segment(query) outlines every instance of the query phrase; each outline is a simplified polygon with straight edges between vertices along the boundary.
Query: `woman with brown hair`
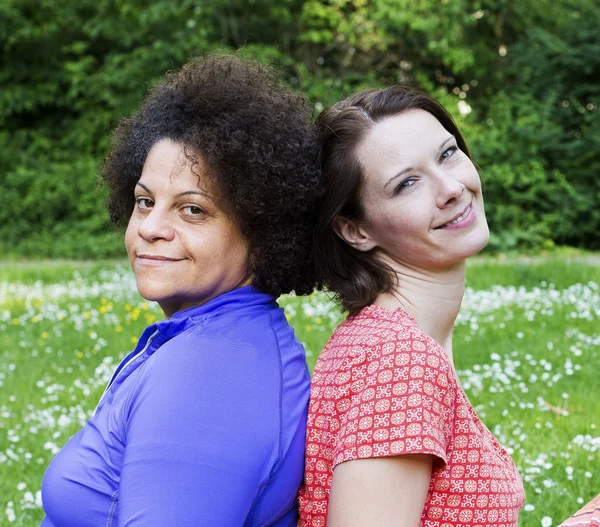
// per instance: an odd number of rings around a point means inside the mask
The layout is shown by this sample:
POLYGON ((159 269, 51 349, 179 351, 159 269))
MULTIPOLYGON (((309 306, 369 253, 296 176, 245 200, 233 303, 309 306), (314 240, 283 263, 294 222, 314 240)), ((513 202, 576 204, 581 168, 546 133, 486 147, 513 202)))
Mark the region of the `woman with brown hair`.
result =
POLYGON ((316 121, 322 145, 322 162, 327 188, 317 225, 314 248, 318 280, 336 296, 349 317, 336 329, 317 362, 312 380, 307 433, 304 485, 299 496, 302 527, 341 526, 453 527, 458 526, 515 527, 524 501, 523 483, 511 458, 477 416, 460 385, 453 364, 452 332, 464 292, 466 259, 485 247, 489 234, 484 211, 480 179, 465 142, 448 113, 437 101, 413 90, 397 87, 360 92, 325 110, 316 121))

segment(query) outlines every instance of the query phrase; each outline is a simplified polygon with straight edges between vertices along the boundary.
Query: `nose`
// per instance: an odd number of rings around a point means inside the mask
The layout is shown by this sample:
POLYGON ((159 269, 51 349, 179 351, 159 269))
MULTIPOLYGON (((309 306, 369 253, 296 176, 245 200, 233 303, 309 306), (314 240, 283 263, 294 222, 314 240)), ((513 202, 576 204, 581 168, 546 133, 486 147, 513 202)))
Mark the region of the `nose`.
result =
POLYGON ((439 208, 444 208, 455 203, 460 200, 462 194, 465 189, 465 185, 455 177, 439 171, 437 179, 437 188, 436 203, 439 208))
POLYGON ((138 235, 146 241, 151 243, 159 240, 170 241, 174 238, 174 230, 168 215, 168 211, 163 211, 155 205, 138 225, 138 235))

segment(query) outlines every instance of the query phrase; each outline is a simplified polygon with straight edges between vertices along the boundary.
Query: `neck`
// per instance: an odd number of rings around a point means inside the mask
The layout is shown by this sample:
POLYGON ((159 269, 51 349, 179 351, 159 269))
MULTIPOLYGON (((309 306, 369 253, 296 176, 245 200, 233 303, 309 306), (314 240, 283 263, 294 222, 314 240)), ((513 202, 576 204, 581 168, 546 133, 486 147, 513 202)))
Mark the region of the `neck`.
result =
POLYGON ((402 307, 407 313, 413 317, 422 330, 439 343, 448 354, 452 362, 452 335, 454 326, 461 304, 464 292, 465 280, 465 263, 464 261, 451 268, 434 271, 427 271, 395 262, 385 262, 395 271, 397 280, 396 285, 392 291, 379 295, 374 303, 392 310, 402 307))

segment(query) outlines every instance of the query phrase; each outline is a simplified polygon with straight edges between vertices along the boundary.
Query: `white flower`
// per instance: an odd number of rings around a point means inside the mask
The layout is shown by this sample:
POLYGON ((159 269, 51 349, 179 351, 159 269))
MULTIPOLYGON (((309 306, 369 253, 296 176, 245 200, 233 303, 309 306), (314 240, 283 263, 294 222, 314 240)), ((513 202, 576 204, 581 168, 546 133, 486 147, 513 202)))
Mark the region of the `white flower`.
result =
POLYGON ((16 515, 13 508, 13 502, 9 501, 7 505, 7 507, 5 511, 7 518, 9 522, 14 522, 16 519, 16 515))
POLYGON ((553 522, 551 517, 547 516, 546 516, 542 518, 541 522, 541 526, 544 527, 551 527, 553 522))

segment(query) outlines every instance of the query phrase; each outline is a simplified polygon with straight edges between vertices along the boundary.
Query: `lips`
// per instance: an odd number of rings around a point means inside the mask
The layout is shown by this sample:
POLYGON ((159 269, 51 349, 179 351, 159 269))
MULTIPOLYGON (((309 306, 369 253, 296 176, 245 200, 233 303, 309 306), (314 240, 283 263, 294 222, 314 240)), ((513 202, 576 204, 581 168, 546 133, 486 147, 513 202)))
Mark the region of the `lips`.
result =
POLYGON ((435 228, 435 229, 439 229, 446 228, 459 223, 469 216, 469 214, 472 210, 472 203, 469 203, 461 212, 456 215, 449 221, 435 228))
POLYGON ((181 259, 166 257, 167 256, 158 255, 138 254, 137 257, 138 259, 151 261, 158 262, 176 262, 181 260, 181 259))
POLYGON ((168 256, 164 256, 160 254, 136 254, 136 260, 138 264, 147 265, 164 265, 177 262, 180 262, 184 258, 169 258, 168 256))

